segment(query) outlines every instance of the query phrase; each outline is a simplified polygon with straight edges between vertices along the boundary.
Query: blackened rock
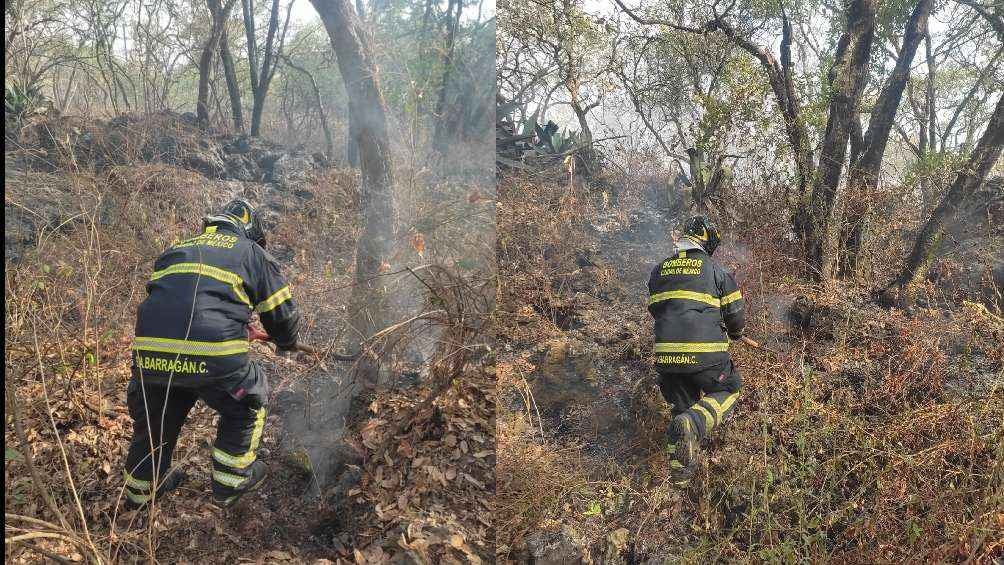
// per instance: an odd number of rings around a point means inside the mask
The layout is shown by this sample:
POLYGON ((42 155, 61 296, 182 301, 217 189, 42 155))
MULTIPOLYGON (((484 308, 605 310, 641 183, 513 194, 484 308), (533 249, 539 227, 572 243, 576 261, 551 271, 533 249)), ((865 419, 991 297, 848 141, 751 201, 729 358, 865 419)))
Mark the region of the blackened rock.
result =
POLYGON ((260 181, 260 175, 256 166, 246 155, 240 154, 231 154, 225 163, 226 173, 228 178, 239 181, 252 182, 260 181))
POLYGON ((315 167, 314 163, 311 158, 304 155, 290 154, 282 154, 272 165, 270 173, 269 180, 277 185, 281 189, 291 189, 293 186, 305 183, 308 179, 309 174, 315 167))
POLYGON ((525 541, 529 555, 529 561, 536 565, 561 565, 593 562, 585 548, 580 537, 571 526, 565 524, 561 531, 556 533, 539 531, 533 532, 526 537, 525 541))

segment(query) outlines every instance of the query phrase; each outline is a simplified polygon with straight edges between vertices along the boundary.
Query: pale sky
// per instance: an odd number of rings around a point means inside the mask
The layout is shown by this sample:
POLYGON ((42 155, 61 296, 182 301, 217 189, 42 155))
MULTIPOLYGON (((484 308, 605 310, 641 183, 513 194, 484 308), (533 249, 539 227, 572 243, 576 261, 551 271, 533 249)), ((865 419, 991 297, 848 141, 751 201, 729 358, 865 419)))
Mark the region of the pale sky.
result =
POLYGON ((309 0, 295 0, 291 14, 292 24, 299 26, 310 23, 312 21, 317 17, 317 13, 313 6, 309 0))

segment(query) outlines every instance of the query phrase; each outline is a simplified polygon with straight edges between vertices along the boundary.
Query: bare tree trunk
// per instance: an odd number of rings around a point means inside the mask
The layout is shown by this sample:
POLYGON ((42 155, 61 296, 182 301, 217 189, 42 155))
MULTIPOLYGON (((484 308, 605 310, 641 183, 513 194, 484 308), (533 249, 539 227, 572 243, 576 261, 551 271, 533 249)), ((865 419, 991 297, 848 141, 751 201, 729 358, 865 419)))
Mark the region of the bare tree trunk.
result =
POLYGON ((240 90, 239 84, 236 75, 236 71, 231 51, 230 51, 228 34, 224 25, 219 47, 221 59, 223 63, 227 85, 231 106, 232 115, 235 131, 243 134, 245 130, 240 90))
POLYGON ((761 64, 765 72, 784 120, 787 137, 792 149, 796 171, 799 204, 792 220, 794 231, 804 239, 809 229, 806 213, 810 187, 815 176, 816 168, 800 102, 794 84, 791 56, 792 28, 786 14, 782 13, 783 20, 780 62, 766 49, 759 46, 737 32, 735 28, 723 19, 713 21, 706 25, 707 31, 720 31, 734 43, 757 59, 761 64))
POLYGON ((845 275, 862 276, 861 247, 867 233, 872 204, 885 151, 910 73, 914 58, 921 41, 926 35, 928 17, 933 5, 933 0, 919 0, 906 26, 902 48, 893 71, 885 83, 871 115, 867 132, 863 139, 861 154, 856 158, 852 155, 849 175, 845 221, 842 226, 841 240, 846 247, 841 272, 845 275))
POLYGON ((321 124, 325 138, 325 154, 328 159, 333 159, 333 139, 327 116, 322 99, 320 90, 314 76, 305 68, 295 64, 285 55, 281 55, 282 61, 291 68, 298 71, 306 76, 310 82, 317 106, 321 124))
POLYGON ((831 218, 846 154, 852 119, 855 113, 868 77, 868 65, 875 28, 875 0, 854 0, 849 7, 847 30, 840 40, 829 80, 833 90, 819 163, 819 168, 808 205, 806 217, 808 221, 808 250, 807 257, 810 270, 809 275, 818 280, 831 279, 835 253, 833 228, 831 218))
POLYGON ((216 50, 222 34, 224 24, 236 0, 228 0, 225 6, 220 6, 220 0, 206 0, 213 20, 209 39, 204 46, 199 63, 199 76, 197 100, 197 122, 203 126, 208 125, 209 117, 208 99, 209 93, 209 76, 212 69, 213 54, 216 50))
POLYGON ((884 290, 884 295, 886 302, 907 305, 912 303, 918 285, 926 276, 935 258, 947 224, 955 215, 959 207, 978 190, 995 164, 1000 161, 1004 144, 1004 96, 997 103, 995 111, 983 135, 977 144, 965 166, 959 172, 948 193, 935 209, 918 236, 912 251, 902 272, 892 284, 884 290))
MULTIPOLYGON (((348 96, 349 110, 357 129, 355 141, 359 147, 361 178, 361 204, 364 228, 357 245, 355 283, 350 301, 355 314, 352 323, 363 338, 389 325, 390 317, 388 292, 381 274, 387 271, 392 257, 395 238, 395 209, 393 189, 393 175, 385 105, 368 39, 348 0, 311 0, 324 24, 337 57, 338 64, 348 96)), ((374 384, 378 376, 375 359, 359 369, 365 382, 374 384)))
POLYGON ((279 23, 279 0, 273 0, 271 6, 264 52, 264 57, 260 68, 256 68, 257 58, 256 50, 253 58, 251 53, 254 31, 253 13, 251 13, 251 0, 242 0, 247 10, 244 15, 246 32, 249 38, 249 66, 251 66, 252 88, 252 111, 250 131, 250 136, 255 137, 260 134, 261 122, 268 90, 283 50, 284 41, 288 31, 293 1, 288 4, 282 31, 277 35, 279 23))
POLYGON ((352 168, 357 168, 360 166, 358 137, 359 139, 359 128, 355 119, 350 114, 349 119, 349 126, 346 135, 346 158, 352 168))
POLYGON ((254 16, 253 0, 241 0, 242 8, 242 14, 244 23, 249 72, 251 86, 252 92, 257 91, 259 82, 258 72, 257 39, 255 27, 254 16))
POLYGON ((937 65, 933 52, 932 41, 929 32, 925 36, 926 61, 928 68, 928 79, 926 85, 926 107, 928 115, 928 124, 927 129, 929 138, 928 145, 930 151, 936 151, 938 146, 937 143, 937 113, 935 91, 935 80, 937 73, 937 65))
POLYGON ((434 133, 434 148, 441 153, 447 148, 447 125, 449 121, 446 115, 446 103, 450 81, 452 76, 456 34, 461 14, 462 6, 462 0, 450 0, 448 12, 449 22, 449 28, 443 60, 443 76, 435 111, 436 126, 434 133))
POLYGON ((259 135, 265 100, 271 77, 269 70, 272 57, 271 51, 278 25, 278 16, 279 0, 273 0, 269 19, 263 63, 258 78, 258 85, 253 89, 252 98, 252 110, 250 134, 253 138, 259 135))

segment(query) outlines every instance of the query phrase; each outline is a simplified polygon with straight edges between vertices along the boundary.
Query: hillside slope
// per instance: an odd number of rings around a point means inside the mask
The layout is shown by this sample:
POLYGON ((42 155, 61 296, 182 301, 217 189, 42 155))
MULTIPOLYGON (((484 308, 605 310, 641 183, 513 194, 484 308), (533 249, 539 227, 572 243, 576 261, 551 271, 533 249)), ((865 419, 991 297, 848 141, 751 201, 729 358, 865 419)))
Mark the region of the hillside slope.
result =
POLYGON ((745 382, 737 410, 706 446, 707 456, 691 486, 678 490, 665 483, 668 461, 662 450, 669 412, 655 385, 651 359, 651 323, 645 308, 647 276, 653 264, 669 254, 676 220, 668 213, 666 196, 650 183, 603 179, 591 185, 505 179, 500 187, 498 252, 501 284, 496 322, 499 340, 498 524, 500 562, 562 563, 580 559, 594 563, 781 561, 841 561, 864 562, 940 561, 989 563, 1003 551, 1004 517, 1000 513, 1004 372, 1002 368, 1004 324, 981 305, 959 301, 909 314, 877 308, 858 288, 839 286, 818 288, 799 282, 795 252, 774 234, 784 232, 765 202, 737 200, 727 227, 727 240, 716 256, 735 272, 748 304, 749 333, 771 351, 733 345, 732 353, 745 382))
MULTIPOLYGON (((191 475, 178 494, 163 498, 152 523, 146 512, 122 512, 121 463, 132 427, 124 403, 135 311, 154 260, 171 242, 198 230, 202 214, 238 194, 262 205, 274 226, 268 249, 283 266, 305 318, 303 341, 334 352, 345 349, 356 240, 359 236, 357 172, 329 168, 321 157, 263 141, 198 130, 182 116, 166 114, 129 116, 106 122, 65 117, 36 117, 8 135, 5 163, 5 298, 6 360, 5 497, 8 526, 16 532, 52 532, 54 536, 5 548, 6 563, 35 563, 44 554, 104 560, 232 563, 244 559, 298 563, 337 560, 379 562, 398 555, 491 556, 493 538, 472 501, 487 506, 493 483, 493 454, 484 452, 495 430, 486 397, 494 381, 479 365, 479 353, 451 356, 452 366, 439 362, 454 351, 440 342, 454 324, 448 316, 433 316, 395 337, 386 365, 392 387, 362 392, 353 385, 352 364, 310 358, 279 359, 260 343, 251 348, 268 372, 273 396, 262 442, 272 477, 236 508, 224 513, 209 502, 210 445, 215 434, 214 412, 200 404, 191 412, 176 453, 176 462, 191 475), (392 458, 399 486, 386 469, 392 458)), ((475 285, 485 276, 473 266, 457 275, 449 248, 440 238, 462 244, 454 232, 469 230, 470 224, 426 229, 424 257, 412 243, 415 231, 403 230, 400 263, 425 265, 430 290, 447 283, 474 288, 469 303, 459 305, 447 297, 436 310, 465 314, 480 344, 478 320, 488 312, 475 285)), ((414 222, 430 219, 429 210, 464 211, 468 220, 490 214, 490 202, 470 196, 478 190, 461 179, 430 189, 437 203, 410 201, 414 222)), ((407 307, 427 307, 427 293, 415 291, 407 307)))

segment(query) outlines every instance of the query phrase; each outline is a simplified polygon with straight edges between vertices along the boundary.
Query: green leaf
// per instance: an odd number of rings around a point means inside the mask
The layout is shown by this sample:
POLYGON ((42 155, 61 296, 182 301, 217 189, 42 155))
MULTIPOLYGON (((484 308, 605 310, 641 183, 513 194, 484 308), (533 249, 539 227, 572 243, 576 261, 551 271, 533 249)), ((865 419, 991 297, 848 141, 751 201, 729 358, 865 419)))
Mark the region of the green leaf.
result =
POLYGON ((5 446, 5 462, 10 461, 18 461, 23 458, 22 454, 16 450, 12 448, 5 446))
POLYGON ((585 516, 598 516, 601 512, 601 507, 599 501, 592 501, 589 505, 587 510, 582 514, 585 516))

